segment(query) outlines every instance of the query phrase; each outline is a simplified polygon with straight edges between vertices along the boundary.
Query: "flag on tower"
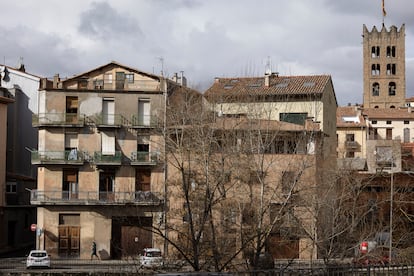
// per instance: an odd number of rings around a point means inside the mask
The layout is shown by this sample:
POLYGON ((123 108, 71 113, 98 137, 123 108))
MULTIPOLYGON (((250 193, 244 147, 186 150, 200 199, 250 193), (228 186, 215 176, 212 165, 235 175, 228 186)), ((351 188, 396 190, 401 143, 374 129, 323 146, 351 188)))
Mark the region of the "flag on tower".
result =
POLYGON ((386 16, 385 5, 384 1, 386 0, 382 0, 382 11, 384 18, 386 16))

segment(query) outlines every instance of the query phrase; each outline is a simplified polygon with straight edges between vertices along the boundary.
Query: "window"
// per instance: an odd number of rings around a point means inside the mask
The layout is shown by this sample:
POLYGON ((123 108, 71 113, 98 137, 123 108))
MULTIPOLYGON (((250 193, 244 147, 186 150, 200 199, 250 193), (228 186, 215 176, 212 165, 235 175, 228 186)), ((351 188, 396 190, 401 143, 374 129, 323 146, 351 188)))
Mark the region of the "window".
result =
POLYGON ((380 87, 379 83, 375 82, 374 84, 373 82, 372 89, 372 96, 379 96, 380 88, 380 87))
POLYGON ((396 75, 396 64, 387 64, 387 68, 386 73, 388 75, 396 75))
POLYGON ((395 46, 387 46, 387 50, 386 55, 388 57, 396 57, 396 50, 395 46))
POLYGON ((348 142, 355 141, 355 135, 353 134, 346 134, 346 141, 348 142))
POLYGON ((307 117, 307 113, 280 113, 279 118, 280 121, 296 124, 300 125, 304 125, 307 117))
POLYGON ((391 166, 392 160, 392 149, 393 148, 384 146, 385 147, 376 147, 376 160, 377 164, 387 166, 391 166))
POLYGON ((409 121, 408 120, 404 120, 404 124, 409 124, 409 121))
POLYGON ((404 138, 404 143, 409 143, 410 141, 410 129, 408 128, 404 128, 403 132, 404 138))
POLYGON ((371 68, 371 74, 374 76, 379 76, 380 74, 380 65, 378 64, 373 64, 371 68))
POLYGON ((388 90, 389 96, 395 96, 396 94, 396 86, 395 82, 390 82, 388 86, 388 90))
POLYGON ((78 134, 76 133, 65 133, 65 159, 68 160, 78 160, 78 151, 77 153, 78 145, 78 134))
POLYGON ((387 119, 386 124, 392 124, 392 121, 388 120, 387 119))
POLYGON ((151 111, 151 106, 150 99, 138 99, 138 125, 143 126, 149 126, 151 122, 151 115, 150 117, 151 111))
POLYGON ((101 132, 102 154, 105 155, 115 155, 115 133, 112 131, 103 131, 101 132))
POLYGON ((78 89, 87 89, 88 87, 88 80, 86 79, 79 79, 78 82, 78 89))
POLYGON ((122 90, 123 88, 124 90, 125 81, 126 77, 125 79, 125 73, 123 72, 116 72, 116 89, 122 90))
POLYGON ((374 120, 370 123, 375 124, 377 124, 377 122, 378 121, 374 120))
POLYGON ((132 73, 127 73, 126 75, 125 73, 125 78, 127 81, 127 83, 134 83, 134 74, 132 73))
POLYGON ((112 84, 113 82, 113 77, 112 73, 108 73, 104 75, 104 83, 107 84, 112 84))
POLYGON ((295 178, 295 172, 293 171, 285 171, 283 172, 282 173, 281 183, 282 189, 282 193, 285 194, 289 194, 292 188, 293 188, 296 181, 295 178))
POLYGON ((345 155, 346 158, 355 158, 355 152, 351 151, 347 151, 345 155))
POLYGON ((77 199, 78 197, 78 171, 76 170, 64 170, 63 173, 62 194, 62 198, 65 199, 77 199))
POLYGON ((387 128, 386 131, 386 140, 392 140, 392 129, 391 128, 387 128))
POLYGON ((371 49, 371 54, 372 58, 376 58, 380 56, 380 50, 379 46, 373 46, 371 49))
POLYGON ((17 182, 6 182, 6 193, 17 193, 17 182))

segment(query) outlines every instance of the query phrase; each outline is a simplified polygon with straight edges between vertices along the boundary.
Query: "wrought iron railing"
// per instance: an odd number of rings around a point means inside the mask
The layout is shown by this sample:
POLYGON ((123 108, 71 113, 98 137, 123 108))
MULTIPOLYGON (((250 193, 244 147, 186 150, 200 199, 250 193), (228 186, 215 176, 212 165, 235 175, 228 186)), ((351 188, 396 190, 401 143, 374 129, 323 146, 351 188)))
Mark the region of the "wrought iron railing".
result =
POLYGON ((99 126, 115 126, 113 127, 119 126, 117 127, 123 126, 127 126, 130 124, 126 118, 123 115, 119 114, 99 114, 99 115, 88 117, 88 121, 92 121, 95 124, 99 126))
POLYGON ((149 164, 156 165, 158 162, 160 153, 158 152, 147 152, 139 151, 137 152, 132 152, 130 157, 131 163, 132 165, 149 164))
POLYGON ((77 126, 83 126, 85 123, 85 115, 81 114, 73 113, 59 113, 56 112, 52 113, 45 113, 33 114, 32 119, 32 125, 35 126, 46 126, 50 125, 57 126, 61 125, 62 126, 68 126, 72 125, 77 126))
POLYGON ((156 127, 160 125, 161 123, 158 117, 157 116, 149 115, 132 115, 131 120, 131 126, 134 127, 140 128, 151 127, 156 127))
POLYGON ((32 164, 69 164, 83 164, 85 160, 85 154, 81 151, 74 149, 70 150, 60 151, 31 151, 31 160, 32 164))
POLYGON ((94 204, 98 205, 113 204, 125 204, 150 205, 157 205, 163 202, 163 200, 160 193, 149 191, 122 192, 102 191, 79 191, 75 192, 71 191, 53 190, 31 190, 30 195, 30 200, 31 204, 39 205, 46 204, 74 204, 72 203, 81 204, 94 204))
POLYGON ((122 152, 120 151, 116 151, 112 153, 105 153, 98 151, 96 152, 94 152, 93 162, 96 164, 104 164, 109 165, 113 164, 114 165, 121 164, 122 160, 122 152))

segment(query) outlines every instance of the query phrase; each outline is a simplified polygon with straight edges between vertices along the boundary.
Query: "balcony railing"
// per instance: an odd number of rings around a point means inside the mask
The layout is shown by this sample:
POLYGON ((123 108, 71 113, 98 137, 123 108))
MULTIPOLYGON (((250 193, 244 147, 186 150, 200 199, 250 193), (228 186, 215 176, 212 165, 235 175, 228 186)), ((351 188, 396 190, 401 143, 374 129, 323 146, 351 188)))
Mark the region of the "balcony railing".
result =
POLYGON ((33 114, 32 119, 32 125, 36 127, 37 126, 63 126, 67 127, 69 126, 82 127, 85 123, 85 115, 81 114, 71 113, 41 113, 37 114, 33 114))
POLYGON ((151 80, 135 80, 133 81, 125 79, 126 80, 113 80, 95 79, 93 80, 82 80, 78 82, 78 87, 75 89, 99 90, 124 90, 137 91, 135 90, 144 91, 159 91, 160 87, 159 82, 151 80))
POLYGON ((95 152, 94 155, 93 162, 98 165, 121 165, 122 159, 122 152, 120 151, 116 151, 112 154, 108 154, 100 152, 95 152))
POLYGON ((345 141, 345 144, 346 148, 351 149, 358 149, 360 146, 358 142, 356 141, 345 141))
POLYGON ((85 160, 85 155, 83 152, 73 149, 74 150, 56 151, 31 151, 31 160, 32 164, 65 164, 82 165, 85 160))
POLYGON ((160 122, 161 123, 158 119, 158 117, 150 115, 133 115, 131 118, 131 126, 135 128, 151 128, 153 127, 160 126, 160 122))
POLYGON ((159 152, 132 152, 130 157, 131 165, 157 165, 159 161, 159 152))
POLYGON ((116 127, 127 126, 130 124, 126 118, 123 115, 119 114, 99 114, 101 115, 91 116, 93 117, 88 117, 88 121, 92 121, 94 123, 99 127, 116 127))
POLYGON ((161 194, 149 191, 121 192, 99 191, 101 192, 93 191, 81 191, 77 192, 49 190, 31 190, 30 195, 30 200, 31 204, 38 205, 59 204, 66 205, 70 205, 74 204, 79 205, 121 205, 125 204, 146 205, 160 205, 163 201, 161 194))

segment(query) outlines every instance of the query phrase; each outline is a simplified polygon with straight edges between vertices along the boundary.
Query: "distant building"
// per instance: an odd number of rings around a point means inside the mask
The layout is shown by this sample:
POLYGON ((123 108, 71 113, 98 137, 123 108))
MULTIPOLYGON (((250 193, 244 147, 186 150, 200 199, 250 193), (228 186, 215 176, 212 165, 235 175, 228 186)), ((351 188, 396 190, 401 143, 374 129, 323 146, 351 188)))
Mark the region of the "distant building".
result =
POLYGON ((381 31, 374 26, 371 33, 364 24, 363 29, 363 102, 364 108, 399 108, 405 105, 406 90, 405 73, 405 25, 403 24, 399 31, 396 26, 391 26, 389 31, 383 24, 381 31))
POLYGON ((37 173, 36 168, 31 166, 31 155, 30 151, 37 148, 37 131, 32 125, 32 115, 38 112, 38 93, 40 81, 40 77, 27 73, 23 64, 21 64, 18 69, 8 66, 0 65, 1 78, 1 85, 10 97, 14 99, 14 103, 8 106, 7 115, 7 138, 6 153, 7 157, 6 166, 6 185, 5 190, 7 221, 3 224, 5 236, 7 240, 7 246, 3 252, 9 252, 26 248, 33 248, 35 240, 35 235, 30 229, 31 224, 36 223, 36 211, 35 207, 30 205, 30 190, 36 187, 36 181, 37 173))

